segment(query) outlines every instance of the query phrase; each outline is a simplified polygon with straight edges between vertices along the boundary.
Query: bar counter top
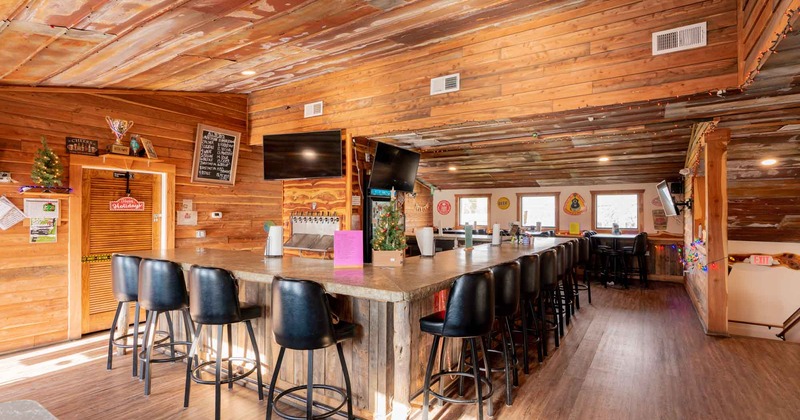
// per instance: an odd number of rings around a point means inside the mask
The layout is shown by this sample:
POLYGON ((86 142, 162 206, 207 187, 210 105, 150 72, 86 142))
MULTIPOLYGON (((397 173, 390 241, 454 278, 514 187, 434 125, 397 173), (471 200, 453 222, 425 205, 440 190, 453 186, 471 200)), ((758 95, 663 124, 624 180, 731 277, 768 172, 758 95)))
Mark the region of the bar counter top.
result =
POLYGON ((239 280, 270 283, 275 275, 316 281, 324 285, 326 292, 385 302, 411 301, 447 288, 461 274, 488 268, 498 264, 514 260, 523 255, 541 252, 569 240, 564 238, 548 238, 535 238, 532 245, 522 245, 506 243, 500 246, 477 245, 470 251, 461 248, 440 252, 431 258, 417 257, 406 258, 403 267, 377 267, 367 264, 362 267, 334 268, 332 260, 312 259, 285 255, 281 258, 268 258, 253 252, 222 250, 203 248, 193 248, 130 252, 128 254, 146 258, 164 259, 180 263, 187 271, 192 264, 224 268, 231 271, 239 280))

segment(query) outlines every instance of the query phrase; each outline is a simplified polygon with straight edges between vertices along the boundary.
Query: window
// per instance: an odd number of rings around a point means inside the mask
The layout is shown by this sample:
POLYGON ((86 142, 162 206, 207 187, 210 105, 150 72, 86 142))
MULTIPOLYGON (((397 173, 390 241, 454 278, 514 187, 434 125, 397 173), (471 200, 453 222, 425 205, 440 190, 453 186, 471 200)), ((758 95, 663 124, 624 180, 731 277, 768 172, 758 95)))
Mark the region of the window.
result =
POLYGON ((557 229, 559 224, 559 213, 558 209, 559 197, 559 193, 517 193, 518 211, 517 218, 523 226, 535 226, 537 222, 541 222, 542 228, 550 228, 557 229))
POLYGON ((598 230, 611 230, 614 223, 618 223, 621 230, 633 232, 639 232, 643 231, 643 206, 642 197, 645 190, 629 190, 627 191, 592 191, 593 211, 593 229, 598 230))
POLYGON ((456 226, 462 226, 466 223, 472 224, 476 222, 478 226, 488 226, 490 218, 490 206, 491 194, 483 195, 455 195, 457 209, 456 218, 456 226))

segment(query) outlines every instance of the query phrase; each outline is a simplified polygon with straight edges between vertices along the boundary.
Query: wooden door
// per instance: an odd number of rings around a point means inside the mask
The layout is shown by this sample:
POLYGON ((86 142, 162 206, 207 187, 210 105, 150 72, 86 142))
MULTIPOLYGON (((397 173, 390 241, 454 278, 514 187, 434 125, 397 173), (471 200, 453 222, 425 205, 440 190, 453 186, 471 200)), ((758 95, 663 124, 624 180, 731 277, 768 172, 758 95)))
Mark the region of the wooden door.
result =
MULTIPOLYGON (((123 172, 106 170, 92 170, 88 169, 83 171, 82 188, 82 296, 82 334, 110 328, 117 303, 112 293, 110 254, 144 250, 150 250, 158 246, 160 239, 160 225, 157 221, 161 205, 160 176, 142 173, 130 173, 132 177, 128 184, 123 172), (126 187, 130 189, 130 196, 144 203, 144 211, 110 211, 110 202, 127 196, 126 187)), ((133 319, 131 315, 126 319, 133 319)))

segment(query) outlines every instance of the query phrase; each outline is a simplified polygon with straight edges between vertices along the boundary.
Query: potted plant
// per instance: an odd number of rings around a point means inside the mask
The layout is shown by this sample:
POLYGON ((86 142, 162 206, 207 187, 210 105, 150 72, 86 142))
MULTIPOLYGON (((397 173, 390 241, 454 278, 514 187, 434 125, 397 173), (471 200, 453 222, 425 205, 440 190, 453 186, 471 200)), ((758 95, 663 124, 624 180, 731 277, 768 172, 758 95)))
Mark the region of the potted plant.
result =
POLYGON ((371 242, 372 248, 372 264, 375 266, 401 266, 404 260, 405 250, 407 247, 405 234, 400 223, 401 215, 397 208, 397 204, 393 192, 391 200, 387 206, 381 209, 375 226, 373 238, 371 242))

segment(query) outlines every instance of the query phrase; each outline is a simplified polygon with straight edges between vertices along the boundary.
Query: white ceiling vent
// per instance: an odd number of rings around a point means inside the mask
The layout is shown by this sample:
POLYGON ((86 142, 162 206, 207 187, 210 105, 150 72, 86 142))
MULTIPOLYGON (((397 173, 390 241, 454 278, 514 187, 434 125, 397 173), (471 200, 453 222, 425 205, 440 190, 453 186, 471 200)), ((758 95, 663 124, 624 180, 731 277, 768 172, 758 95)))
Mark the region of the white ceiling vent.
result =
POLYGON ((460 90, 460 74, 457 73, 431 79, 430 95, 434 95, 446 93, 453 92, 460 90))
POLYGON ((312 117, 321 116, 323 113, 323 102, 321 101, 310 103, 304 105, 304 118, 308 118, 312 117))
POLYGON ((695 24, 658 32, 652 33, 652 54, 657 55, 696 48, 706 46, 707 42, 707 25, 705 21, 701 23, 695 24))

